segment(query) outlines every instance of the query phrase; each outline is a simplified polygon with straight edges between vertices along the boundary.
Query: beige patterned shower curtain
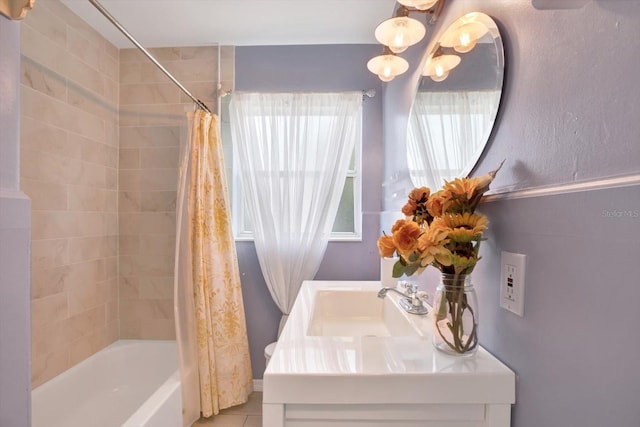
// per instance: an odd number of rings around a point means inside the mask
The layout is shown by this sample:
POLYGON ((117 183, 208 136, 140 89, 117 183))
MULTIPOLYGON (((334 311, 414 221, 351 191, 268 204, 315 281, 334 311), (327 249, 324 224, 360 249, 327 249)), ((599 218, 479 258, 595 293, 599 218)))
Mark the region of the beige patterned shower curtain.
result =
POLYGON ((207 417, 216 414, 222 409, 246 402, 252 390, 252 376, 244 311, 236 252, 231 230, 225 172, 217 116, 199 110, 188 114, 189 137, 182 150, 177 205, 177 224, 175 278, 175 313, 182 385, 183 415, 184 426, 189 426, 201 416, 207 417))

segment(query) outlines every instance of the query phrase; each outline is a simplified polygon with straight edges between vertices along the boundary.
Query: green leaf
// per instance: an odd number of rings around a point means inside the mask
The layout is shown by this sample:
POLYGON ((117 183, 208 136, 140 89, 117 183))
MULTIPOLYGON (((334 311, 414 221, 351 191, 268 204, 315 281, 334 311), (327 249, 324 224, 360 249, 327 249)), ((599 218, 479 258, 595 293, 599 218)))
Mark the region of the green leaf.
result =
POLYGON ((393 266, 392 275, 393 278, 397 278, 401 277, 404 273, 404 267, 401 261, 397 261, 393 266))

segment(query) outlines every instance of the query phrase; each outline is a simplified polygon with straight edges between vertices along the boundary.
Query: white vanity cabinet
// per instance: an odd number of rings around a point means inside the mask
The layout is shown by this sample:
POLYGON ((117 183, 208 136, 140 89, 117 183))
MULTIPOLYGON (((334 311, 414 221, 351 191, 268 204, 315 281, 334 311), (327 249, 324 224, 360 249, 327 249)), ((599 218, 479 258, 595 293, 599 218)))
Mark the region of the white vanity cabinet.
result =
POLYGON ((384 300, 375 297, 381 282, 355 282, 307 281, 303 285, 265 373, 263 384, 263 427, 390 427, 413 426, 444 427, 510 427, 511 404, 515 403, 515 375, 511 370, 482 348, 472 357, 453 357, 439 353, 431 344, 431 315, 417 316, 406 313, 398 305, 399 295, 389 293, 384 300), (411 331, 399 324, 398 312, 412 326, 411 331), (319 332, 318 322, 329 322, 328 333, 319 332), (318 295, 331 300, 316 305, 318 295))

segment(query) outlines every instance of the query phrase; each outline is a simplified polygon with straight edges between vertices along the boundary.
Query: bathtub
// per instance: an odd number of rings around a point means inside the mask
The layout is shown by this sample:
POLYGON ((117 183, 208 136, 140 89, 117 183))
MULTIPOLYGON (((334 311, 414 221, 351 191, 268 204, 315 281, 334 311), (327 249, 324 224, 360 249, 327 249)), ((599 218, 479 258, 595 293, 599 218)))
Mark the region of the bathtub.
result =
POLYGON ((176 345, 174 341, 120 340, 109 346, 32 391, 32 427, 182 427, 181 413, 182 409, 176 345))

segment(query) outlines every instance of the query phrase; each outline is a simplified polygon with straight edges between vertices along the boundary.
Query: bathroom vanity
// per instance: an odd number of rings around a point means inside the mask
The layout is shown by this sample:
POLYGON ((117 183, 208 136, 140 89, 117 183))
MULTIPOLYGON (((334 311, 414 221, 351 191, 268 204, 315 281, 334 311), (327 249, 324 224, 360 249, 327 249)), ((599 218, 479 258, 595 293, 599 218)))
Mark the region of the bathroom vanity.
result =
POLYGON ((383 299, 376 297, 381 286, 379 281, 305 281, 264 375, 263 408, 263 427, 351 427, 356 426, 381 427, 420 426, 441 427, 509 427, 511 406, 515 401, 515 375, 511 370, 481 347, 473 357, 453 357, 440 353, 431 346, 431 315, 418 316, 407 313, 399 306, 400 295, 390 293, 383 299))

